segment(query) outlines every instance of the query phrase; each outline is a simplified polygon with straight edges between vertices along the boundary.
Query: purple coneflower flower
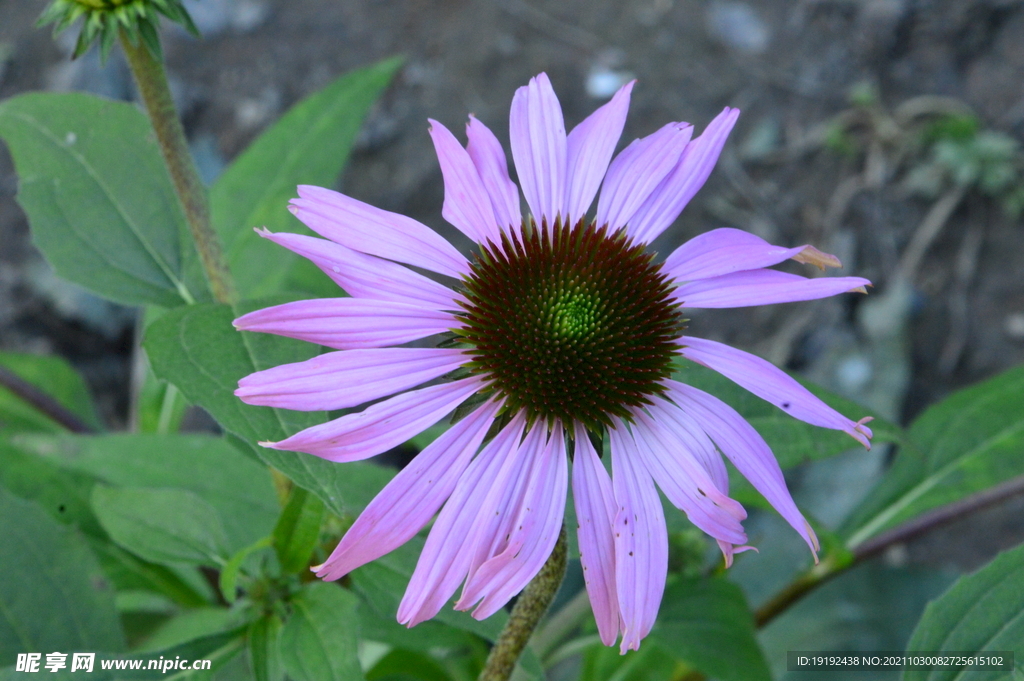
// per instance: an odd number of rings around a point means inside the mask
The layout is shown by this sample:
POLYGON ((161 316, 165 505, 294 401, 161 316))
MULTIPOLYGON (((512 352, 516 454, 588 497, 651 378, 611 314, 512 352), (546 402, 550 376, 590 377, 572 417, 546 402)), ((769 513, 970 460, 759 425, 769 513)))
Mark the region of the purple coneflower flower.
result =
POLYGON ((301 410, 335 410, 388 399, 266 446, 348 463, 380 454, 428 428, 459 407, 468 414, 417 455, 367 507, 316 574, 331 581, 395 549, 436 518, 397 614, 409 626, 433 617, 464 583, 457 606, 481 620, 499 610, 537 574, 558 540, 570 476, 586 585, 602 640, 611 646, 621 633, 621 650, 635 649, 654 624, 666 580, 668 553, 666 526, 657 489, 718 543, 728 564, 746 545, 743 507, 729 497, 723 453, 816 552, 818 540, 789 495, 781 470, 767 444, 737 412, 713 396, 671 379, 673 360, 679 355, 713 369, 802 421, 847 432, 867 447, 872 431, 834 411, 769 362, 719 343, 683 335, 681 308, 728 308, 821 298, 864 288, 870 282, 856 277, 807 278, 766 268, 789 259, 819 266, 839 266, 838 260, 807 245, 784 249, 738 229, 716 229, 686 242, 659 264, 643 249, 673 222, 710 173, 739 112, 727 107, 696 140, 688 123, 670 123, 612 157, 626 118, 632 82, 566 135, 560 105, 544 73, 516 92, 510 113, 511 151, 530 215, 521 215, 519 190, 509 177, 505 153, 492 131, 470 116, 466 149, 440 122, 429 122, 445 185, 443 217, 480 246, 470 260, 426 226, 330 190, 303 185, 289 209, 323 239, 284 233, 262 235, 311 260, 352 297, 294 302, 247 314, 234 322, 239 329, 279 334, 333 347, 337 351, 242 378, 236 394, 250 404, 301 410), (590 434, 610 439, 611 476, 591 442, 590 434), (438 348, 392 347, 436 334, 448 334, 438 348), (427 270, 453 279, 449 288, 403 265, 427 270), (600 187, 595 216, 586 217, 600 187))

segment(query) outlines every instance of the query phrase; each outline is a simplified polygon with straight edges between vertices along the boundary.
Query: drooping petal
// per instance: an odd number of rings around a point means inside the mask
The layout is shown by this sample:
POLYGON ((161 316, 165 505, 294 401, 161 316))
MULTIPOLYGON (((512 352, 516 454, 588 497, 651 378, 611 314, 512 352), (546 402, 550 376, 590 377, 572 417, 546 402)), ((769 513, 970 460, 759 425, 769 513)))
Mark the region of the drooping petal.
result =
POLYGON ((699 235, 678 247, 665 261, 664 271, 681 284, 686 282, 729 274, 733 272, 769 267, 789 259, 799 259, 823 266, 841 267, 839 260, 808 245, 788 249, 773 245, 751 233, 733 228, 719 228, 699 235), (807 256, 813 257, 812 261, 806 260, 807 256))
POLYGON ((499 405, 494 402, 488 402, 454 425, 423 450, 384 487, 359 516, 327 560, 314 568, 318 577, 327 580, 339 579, 353 570, 394 550, 416 535, 434 515, 449 496, 482 442, 493 421, 499 405))
MULTIPOLYGON (((535 449, 525 492, 517 508, 508 508, 506 513, 512 521, 507 533, 498 537, 500 541, 493 555, 469 576, 458 609, 469 609, 479 598, 483 598, 472 614, 475 619, 485 619, 501 608, 536 576, 550 556, 561 530, 567 490, 568 467, 562 426, 556 425, 546 443, 535 449)), ((538 429, 547 430, 546 425, 542 424, 538 429)))
POLYGON ((685 123, 669 123, 651 135, 634 141, 621 152, 610 165, 602 186, 596 217, 598 226, 608 224, 611 230, 616 230, 628 224, 627 230, 630 236, 635 236, 635 229, 631 221, 634 214, 677 163, 692 134, 692 126, 685 123))
POLYGON ((399 445, 433 425, 480 389, 483 382, 478 376, 432 386, 400 394, 359 411, 306 429, 277 443, 260 443, 269 448, 309 453, 334 462, 347 462, 360 460, 375 456, 399 445))
POLYGON ((692 523, 713 537, 735 544, 746 543, 746 536, 740 523, 746 516, 742 506, 720 491, 708 474, 688 450, 700 445, 679 438, 640 409, 635 409, 633 431, 636 456, 675 507, 684 511, 692 523))
POLYGON ((834 410, 812 394, 794 379, 767 361, 756 356, 717 342, 687 336, 680 340, 683 347, 681 352, 686 358, 715 370, 754 394, 777 406, 790 415, 813 425, 844 431, 870 449, 871 430, 862 422, 855 422, 834 410))
POLYGON ((612 529, 616 511, 611 479, 597 455, 584 428, 578 422, 574 427, 575 447, 572 487, 577 520, 577 534, 585 584, 602 642, 608 646, 613 645, 618 636, 620 619, 615 574, 615 544, 612 529))
POLYGON ((282 365, 254 373, 241 379, 234 394, 249 404, 307 411, 331 410, 351 407, 408 389, 454 370, 466 362, 466 356, 458 349, 387 348, 350 350, 327 353, 302 362, 282 365))
POLYGON ((673 223, 687 204, 706 181, 717 161, 725 142, 739 115, 739 110, 726 107, 708 126, 702 134, 688 145, 674 169, 650 195, 649 199, 632 215, 631 233, 634 238, 645 243, 651 242, 673 223))
POLYGON ((521 223, 519 189, 509 177, 507 159, 499 141, 490 129, 471 115, 467 128, 468 145, 467 151, 489 196, 496 220, 501 228, 518 228, 521 223))
POLYGON ((359 252, 325 239, 290 233, 274 233, 264 230, 256 230, 260 235, 310 260, 352 297, 376 300, 387 300, 426 308, 432 310, 459 310, 455 293, 443 285, 401 265, 359 252))
POLYGON ((756 430, 738 413, 719 399, 695 388, 675 381, 666 381, 667 395, 680 408, 676 409, 665 409, 666 416, 681 423, 694 422, 709 435, 737 469, 805 540, 813 552, 818 551, 818 543, 813 531, 798 509, 787 487, 781 470, 775 457, 767 444, 756 430))
POLYGON ((296 301, 251 312, 235 320, 233 325, 240 330, 268 333, 304 340, 340 350, 381 347, 401 344, 445 331, 459 325, 452 314, 397 302, 351 298, 328 298, 296 301))
POLYGON ((289 210, 300 220, 318 234, 356 251, 419 267, 457 278, 469 272, 468 262, 452 245, 428 227, 408 217, 380 209, 334 191, 314 186, 302 185, 297 188, 300 198, 290 201, 289 210))
POLYGON ((561 107, 546 73, 541 73, 516 91, 511 107, 510 122, 510 140, 513 157, 524 196, 538 226, 544 217, 551 226, 558 215, 565 215, 566 159, 566 136, 561 107))
POLYGON ((451 496, 442 509, 430 532, 398 611, 398 622, 411 626, 433 617, 452 596, 469 571, 471 560, 480 541, 480 520, 491 516, 518 469, 521 460, 519 443, 525 424, 525 418, 518 414, 476 457, 459 480, 451 496))
POLYGON ((820 277, 811 279, 771 269, 758 269, 733 273, 685 283, 675 289, 672 296, 685 307, 700 308, 734 308, 819 299, 849 292, 866 293, 865 286, 871 285, 869 280, 858 277, 820 277))
POLYGON ((498 244, 499 232, 490 198, 469 154, 447 128, 433 119, 428 119, 430 123, 430 133, 441 168, 445 187, 442 214, 446 220, 479 245, 489 240, 498 244))
POLYGON ((607 170, 616 145, 621 135, 627 116, 634 80, 622 86, 609 102, 596 110, 569 133, 567 140, 567 193, 566 202, 567 218, 572 221, 582 218, 590 207, 607 170))
POLYGON ((660 499, 650 474, 640 461, 635 442, 619 420, 614 427, 609 429, 612 455, 613 488, 617 509, 614 521, 615 567, 618 597, 623 629, 620 652, 639 649, 640 641, 650 632, 656 618, 667 578, 668 556, 667 529, 660 499))

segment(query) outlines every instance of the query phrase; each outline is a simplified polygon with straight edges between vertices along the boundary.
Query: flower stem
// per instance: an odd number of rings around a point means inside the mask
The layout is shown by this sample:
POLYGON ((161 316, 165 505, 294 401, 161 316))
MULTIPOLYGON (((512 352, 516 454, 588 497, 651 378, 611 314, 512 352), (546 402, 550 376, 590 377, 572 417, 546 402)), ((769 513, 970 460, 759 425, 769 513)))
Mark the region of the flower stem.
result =
POLYGON ((76 414, 68 409, 53 397, 5 367, 0 366, 0 387, 5 388, 40 412, 70 431, 75 433, 86 434, 96 433, 96 429, 86 423, 76 414))
POLYGON ((550 556, 535 578, 529 583, 520 595, 505 626, 490 653, 478 681, 507 681, 513 672, 515 664, 543 615, 547 610, 562 582, 565 573, 567 560, 567 535, 563 525, 555 546, 550 556))
POLYGON ((119 37, 121 45, 150 118, 166 165, 168 169, 203 265, 214 298, 219 302, 231 304, 235 299, 234 286, 217 236, 211 226, 206 190, 199 176, 171 95, 164 66, 160 60, 151 54, 141 39, 135 46, 122 30, 119 37))

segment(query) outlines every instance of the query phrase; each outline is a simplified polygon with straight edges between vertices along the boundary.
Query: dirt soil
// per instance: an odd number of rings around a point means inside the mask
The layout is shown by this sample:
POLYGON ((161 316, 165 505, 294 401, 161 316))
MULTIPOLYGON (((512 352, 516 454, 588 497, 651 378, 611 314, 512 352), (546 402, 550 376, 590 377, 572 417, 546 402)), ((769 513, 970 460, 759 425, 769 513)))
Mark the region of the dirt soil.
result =
MULTIPOLYGON (((374 205, 407 214, 453 236, 441 219, 442 180, 426 129, 429 116, 458 131, 470 111, 507 141, 509 104, 515 89, 540 70, 550 74, 571 127, 610 95, 609 86, 635 75, 638 80, 623 140, 650 133, 671 119, 693 122, 699 130, 727 104, 744 111, 718 168, 673 229, 654 244, 662 254, 695 234, 720 225, 740 227, 787 246, 810 242, 841 257, 845 273, 869 277, 875 284, 871 297, 883 296, 901 266, 913 285, 907 316, 892 314, 886 344, 864 331, 857 295, 806 304, 694 314, 692 332, 733 343, 867 401, 877 411, 905 422, 953 390, 1024 362, 1024 226, 976 190, 961 199, 915 267, 906 268, 906 251, 934 202, 908 194, 902 182, 908 166, 891 152, 892 142, 855 123, 846 154, 829 143, 829 122, 850 109, 851 91, 877 93, 873 111, 888 115, 923 94, 956 100, 918 100, 951 110, 965 107, 977 113, 983 126, 1022 140, 1024 127, 1024 3, 1014 0, 663 0, 344 0, 199 0, 190 5, 208 38, 196 42, 177 30, 165 31, 166 54, 175 92, 203 171, 209 178, 290 105, 345 71, 400 53, 406 64, 370 117, 339 188, 374 205), (869 388, 903 371, 907 375, 880 398, 869 388)), ((98 302, 53 278, 30 243, 26 220, 14 201, 17 182, 9 156, 0 150, 0 350, 63 354, 86 374, 111 427, 124 426, 134 315, 98 302)), ((69 64, 69 42, 32 27, 44 0, 0 0, 0 99, 31 90, 83 89, 118 98, 132 98, 131 78, 117 56, 102 70, 94 54, 69 64)), ((915 559, 973 565, 1023 537, 1021 504, 1010 504, 955 532, 941 533, 912 547, 915 559)))

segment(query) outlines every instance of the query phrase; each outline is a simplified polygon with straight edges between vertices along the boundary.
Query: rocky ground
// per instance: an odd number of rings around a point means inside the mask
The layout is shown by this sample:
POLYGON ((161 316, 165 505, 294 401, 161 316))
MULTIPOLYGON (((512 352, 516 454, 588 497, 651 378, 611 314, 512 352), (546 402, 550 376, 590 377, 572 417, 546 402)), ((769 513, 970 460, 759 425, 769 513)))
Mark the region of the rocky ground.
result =
MULTIPOLYGON (((1024 5, 1017 0, 530 0, 197 0, 189 5, 206 38, 200 42, 169 29, 164 40, 173 86, 202 172, 210 179, 291 104, 345 71, 394 54, 405 55, 405 67, 371 115, 339 187, 374 205, 410 215, 451 235, 441 219, 442 181, 425 126, 428 115, 457 130, 471 111, 507 140, 508 107, 514 90, 541 69, 550 73, 571 127, 631 77, 639 78, 624 139, 647 134, 669 120, 689 120, 699 129, 726 105, 742 108, 742 116, 716 172, 676 225, 654 245, 663 253, 703 230, 729 224, 785 245, 812 243, 841 257, 847 273, 869 277, 876 285, 869 297, 849 296, 814 303, 694 314, 692 333, 734 343, 859 399, 878 415, 906 421, 949 392, 1024 362, 1024 224, 1004 212, 1000 199, 973 185, 962 191, 939 176, 921 136, 940 115, 970 115, 1009 146, 1024 136, 1024 5)), ((0 350, 63 354, 85 373, 112 428, 125 425, 129 362, 136 320, 133 311, 107 304, 56 278, 30 244, 27 222, 13 199, 18 185, 9 156, 0 149, 0 350)), ((71 34, 57 40, 32 25, 45 0, 0 0, 0 99, 31 90, 84 90, 116 98, 132 98, 130 76, 118 55, 102 68, 95 53, 70 63, 71 34)), ((1024 503, 1011 503, 909 547, 914 560, 971 567, 1024 536, 1024 503)), ((839 487, 855 490, 876 475, 885 452, 853 461, 839 487)), ((1008 150, 1009 164, 1020 163, 1019 151, 1008 150)))

